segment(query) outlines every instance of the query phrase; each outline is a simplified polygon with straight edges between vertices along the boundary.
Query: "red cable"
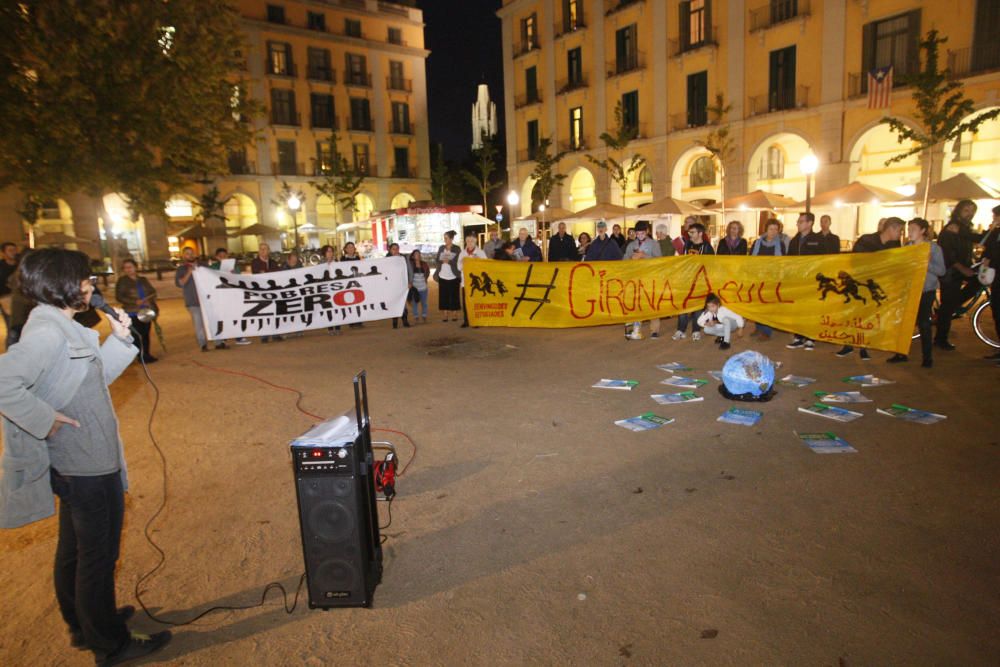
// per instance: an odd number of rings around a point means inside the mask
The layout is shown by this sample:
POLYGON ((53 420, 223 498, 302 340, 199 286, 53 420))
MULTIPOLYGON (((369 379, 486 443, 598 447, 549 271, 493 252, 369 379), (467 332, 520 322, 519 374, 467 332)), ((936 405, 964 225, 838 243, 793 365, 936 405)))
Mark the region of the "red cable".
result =
MULTIPOLYGON (((293 388, 282 386, 248 373, 210 366, 193 359, 194 364, 200 367, 217 372, 249 378, 276 389, 296 394, 298 398, 295 407, 303 414, 319 421, 324 421, 324 418, 309 412, 302 408, 299 404, 304 396, 302 392, 293 388)), ((410 444, 413 450, 410 458, 402 469, 395 474, 402 476, 416 458, 417 445, 409 435, 401 431, 385 428, 378 428, 372 427, 373 431, 389 432, 403 436, 410 444)))

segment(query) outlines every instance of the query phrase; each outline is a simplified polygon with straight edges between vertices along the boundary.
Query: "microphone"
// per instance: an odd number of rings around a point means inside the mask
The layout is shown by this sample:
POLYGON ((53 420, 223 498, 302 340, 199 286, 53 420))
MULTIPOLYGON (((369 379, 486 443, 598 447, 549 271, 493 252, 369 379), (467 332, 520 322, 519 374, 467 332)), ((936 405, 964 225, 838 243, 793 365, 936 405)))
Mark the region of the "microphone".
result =
POLYGON ((113 319, 118 320, 119 315, 106 301, 102 295, 96 292, 91 295, 90 304, 91 306, 100 311, 105 313, 113 319))

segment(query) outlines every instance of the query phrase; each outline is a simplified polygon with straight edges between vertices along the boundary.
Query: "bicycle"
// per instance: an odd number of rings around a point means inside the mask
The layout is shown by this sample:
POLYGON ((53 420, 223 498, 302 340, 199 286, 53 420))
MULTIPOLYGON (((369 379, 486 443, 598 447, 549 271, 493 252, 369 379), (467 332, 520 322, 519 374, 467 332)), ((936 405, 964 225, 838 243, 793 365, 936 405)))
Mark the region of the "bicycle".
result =
MULTIPOLYGON (((991 287, 980 284, 979 290, 971 297, 960 305, 953 316, 953 320, 957 320, 971 311, 972 326, 975 334, 983 342, 992 348, 1000 348, 1000 339, 998 339, 993 319, 991 299, 991 287)), ((936 326, 939 315, 940 301, 936 295, 932 310, 932 326, 936 326)), ((915 340, 920 338, 920 334, 917 330, 911 338, 915 340)), ((975 264, 972 268, 976 270, 979 264, 975 264)))

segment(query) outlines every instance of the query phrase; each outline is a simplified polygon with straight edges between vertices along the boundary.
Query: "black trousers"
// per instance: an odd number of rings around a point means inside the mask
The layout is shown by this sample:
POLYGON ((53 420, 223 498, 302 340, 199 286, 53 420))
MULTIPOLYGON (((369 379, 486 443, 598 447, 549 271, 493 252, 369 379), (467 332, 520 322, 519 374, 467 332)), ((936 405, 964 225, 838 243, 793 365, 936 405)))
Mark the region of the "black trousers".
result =
POLYGON ((940 288, 941 301, 937 319, 937 332, 934 342, 945 343, 948 339, 953 317, 962 304, 976 294, 980 287, 977 279, 973 277, 965 280, 942 280, 940 288))
POLYGON ((932 348, 933 344, 932 335, 932 314, 933 304, 936 293, 933 289, 922 293, 919 305, 916 324, 920 335, 922 358, 925 362, 932 360, 932 348))
POLYGON ((134 344, 139 350, 142 356, 147 359, 151 356, 150 349, 151 342, 150 338, 152 327, 152 322, 142 322, 135 315, 130 315, 132 325, 140 336, 141 340, 134 340, 134 344))
POLYGON ((118 558, 124 510, 124 493, 119 472, 91 477, 62 475, 53 469, 50 474, 52 490, 60 499, 58 520, 59 528, 54 570, 55 591, 60 611, 71 632, 82 634, 89 648, 99 656, 105 656, 119 650, 128 640, 130 635, 125 623, 117 613, 115 594, 115 569, 118 558))
MULTIPOLYGON (((997 291, 1000 290, 1000 277, 993 280, 991 287, 991 309, 995 327, 997 338, 1000 341, 1000 293, 997 291)), ((1000 276, 1000 266, 998 269, 997 275, 1000 276)))

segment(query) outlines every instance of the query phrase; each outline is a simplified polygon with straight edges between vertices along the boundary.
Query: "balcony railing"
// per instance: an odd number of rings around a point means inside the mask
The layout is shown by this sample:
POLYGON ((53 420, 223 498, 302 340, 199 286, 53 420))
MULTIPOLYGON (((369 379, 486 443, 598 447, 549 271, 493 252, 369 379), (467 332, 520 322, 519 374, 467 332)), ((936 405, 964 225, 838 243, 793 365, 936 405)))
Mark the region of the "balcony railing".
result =
POLYGON ((608 16, 625 9, 630 6, 645 2, 645 0, 612 0, 608 9, 606 10, 605 15, 608 16))
POLYGON ((582 30, 587 27, 585 21, 581 18, 574 21, 566 20, 556 23, 554 27, 554 37, 559 38, 565 35, 582 30))
POLYGON ((808 106, 808 100, 809 86, 798 86, 794 89, 778 89, 767 94, 749 98, 749 116, 755 116, 780 111, 804 108, 808 106))
POLYGON ((272 110, 270 120, 272 125, 295 126, 301 126, 301 113, 297 112, 289 113, 277 113, 272 110))
MULTIPOLYGON (((868 72, 848 73, 848 98, 855 98, 868 94, 868 72)), ((917 72, 904 71, 900 72, 894 70, 893 75, 893 90, 911 85, 912 75, 917 72)))
POLYGON ((304 163, 291 163, 276 161, 272 163, 274 175, 299 175, 304 176, 309 175, 306 171, 304 163))
POLYGON ((356 161, 354 165, 355 171, 366 176, 377 176, 377 169, 373 162, 360 162, 356 161))
POLYGON ((255 164, 246 160, 245 158, 241 159, 231 157, 228 162, 228 166, 230 174, 235 175, 251 175, 256 174, 256 168, 255 164))
POLYGON ((517 153, 517 158, 518 162, 527 162, 534 161, 537 153, 537 146, 523 149, 519 149, 517 153))
POLYGON ((631 139, 643 139, 648 138, 648 128, 646 123, 641 122, 639 123, 635 123, 630 126, 634 133, 631 139))
POLYGON ((670 125, 670 131, 674 132, 694 128, 707 126, 717 124, 709 116, 707 110, 691 110, 673 114, 669 117, 670 125))
POLYGON ((345 72, 345 79, 344 83, 349 86, 366 87, 370 88, 372 85, 372 75, 368 73, 349 72, 345 72))
POLYGON ((321 81, 331 83, 336 83, 336 72, 333 68, 327 67, 307 67, 307 79, 315 81, 321 81))
POLYGON ((671 58, 677 58, 687 53, 706 48, 718 48, 717 38, 718 32, 718 26, 711 26, 711 29, 707 29, 701 40, 693 41, 689 39, 672 39, 668 40, 668 52, 671 58))
POLYGON ((348 123, 348 130, 352 131, 367 132, 372 132, 372 122, 370 117, 366 118, 351 118, 348 123))
POLYGON ((399 135, 409 135, 411 136, 415 134, 415 128, 414 124, 409 122, 405 123, 390 122, 389 127, 389 133, 399 135))
POLYGON ((339 118, 335 115, 330 116, 328 115, 320 115, 319 117, 313 116, 311 118, 311 128, 339 130, 339 118))
POLYGON ((295 63, 287 63, 282 67, 278 67, 268 58, 265 63, 265 69, 269 76, 280 76, 293 78, 297 76, 297 69, 295 63))
POLYGON ((391 177, 394 178, 411 178, 415 177, 417 167, 408 165, 396 165, 393 170, 391 177))
POLYGON ((607 72, 608 79, 617 76, 640 70, 645 68, 645 55, 641 52, 631 52, 628 56, 613 63, 614 68, 607 72))
POLYGON ((518 57, 537 50, 540 48, 537 38, 524 41, 516 45, 513 57, 518 57))
POLYGON ((558 142, 558 150, 561 152, 573 152, 587 150, 585 139, 575 143, 570 140, 562 140, 558 142))
POLYGON ((587 81, 585 76, 580 76, 579 78, 562 80, 557 83, 557 94, 565 94, 571 91, 587 87, 587 81))
POLYGON ((389 76, 386 80, 386 85, 389 90, 412 92, 412 79, 408 79, 400 77, 395 77, 389 76))
POLYGON ((981 73, 1000 69, 1000 42, 995 41, 982 44, 978 44, 967 48, 948 51, 948 68, 952 78, 960 78, 981 73))
POLYGON ((515 109, 519 109, 531 105, 541 103, 541 98, 540 93, 536 90, 524 94, 515 96, 515 109))
POLYGON ((772 0, 766 5, 750 11, 750 32, 767 29, 778 24, 798 18, 803 18, 810 15, 810 5, 809 0, 772 0))

